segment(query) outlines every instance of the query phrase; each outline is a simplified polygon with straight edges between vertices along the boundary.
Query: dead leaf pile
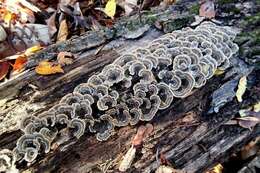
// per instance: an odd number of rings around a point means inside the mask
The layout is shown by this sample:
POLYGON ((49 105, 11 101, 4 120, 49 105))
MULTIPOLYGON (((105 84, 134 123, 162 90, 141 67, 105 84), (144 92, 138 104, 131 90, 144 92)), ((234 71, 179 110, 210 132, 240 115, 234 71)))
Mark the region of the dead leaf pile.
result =
MULTIPOLYGON (((26 0, 0 0, 0 18, 4 20, 0 20, 0 41, 0 55, 1 59, 5 59, 7 57, 14 55, 20 55, 20 52, 22 52, 28 48, 36 45, 40 45, 44 46, 50 44, 50 40, 48 36, 48 30, 47 26, 41 23, 35 23, 36 19, 36 13, 41 13, 42 11, 36 6, 30 2, 26 0), (7 34, 3 35, 4 31, 7 34)), ((18 64, 21 64, 20 57, 18 64)), ((19 65, 14 67, 19 69, 19 65)), ((23 57, 23 62, 25 59, 23 57)))
MULTIPOLYGON (((153 6, 159 5, 162 1, 156 0, 147 0, 143 1, 133 0, 112 0, 96 1, 90 0, 86 1, 68 0, 55 0, 51 1, 43 0, 0 0, 0 18, 3 19, 0 23, 0 57, 4 58, 9 56, 16 55, 30 47, 37 45, 46 46, 52 43, 65 41, 73 36, 82 34, 90 30, 97 30, 104 26, 111 27, 115 22, 115 18, 122 16, 127 16, 134 12, 140 12, 137 10, 143 10, 153 6)), ((21 69, 23 63, 27 59, 20 57, 15 65, 14 64, 15 69, 21 69)), ((174 0, 163 0, 163 3, 168 5, 174 3, 174 0)))

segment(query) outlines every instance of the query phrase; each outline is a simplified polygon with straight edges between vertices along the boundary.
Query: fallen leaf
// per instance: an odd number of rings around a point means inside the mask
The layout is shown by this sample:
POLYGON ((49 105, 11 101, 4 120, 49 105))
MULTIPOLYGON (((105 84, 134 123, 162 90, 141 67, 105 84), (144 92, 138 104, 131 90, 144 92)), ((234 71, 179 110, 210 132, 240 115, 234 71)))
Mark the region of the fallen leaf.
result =
POLYGON ((248 110, 248 111, 245 112, 246 115, 251 117, 255 117, 260 119, 260 112, 257 112, 248 110))
POLYGON ((160 1, 158 0, 143 0, 142 4, 141 5, 141 10, 144 10, 150 7, 155 6, 160 4, 160 1))
POLYGON ((217 69, 214 74, 214 75, 218 76, 224 73, 226 71, 223 70, 217 69))
POLYGON ((5 30, 2 26, 1 24, 0 26, 0 42, 4 41, 7 37, 7 34, 5 30))
POLYGON ((254 112, 259 112, 260 110, 260 102, 257 103, 253 106, 254 110, 254 112))
POLYGON ((247 76, 243 76, 239 81, 238 86, 238 88, 236 92, 236 95, 238 102, 242 102, 243 98, 242 100, 242 97, 246 90, 247 84, 247 76))
POLYGON ((142 143, 146 128, 145 126, 141 125, 138 129, 136 134, 132 141, 132 144, 135 146, 141 145, 141 143, 142 143))
POLYGON ((214 1, 212 0, 206 0, 200 5, 199 14, 200 16, 205 17, 210 19, 215 17, 216 14, 215 9, 214 1))
POLYGON ((248 117, 250 116, 246 117, 237 118, 238 122, 238 123, 241 127, 246 128, 250 130, 259 123, 260 123, 260 118, 254 117, 248 117))
POLYGON ((123 159, 119 166, 119 171, 124 172, 128 169, 129 169, 131 165, 133 160, 134 160, 136 152, 136 148, 132 146, 131 147, 123 157, 123 159))
POLYGON ((21 72, 25 65, 27 61, 27 56, 24 56, 22 55, 20 56, 16 59, 14 64, 13 65, 13 71, 16 71, 21 72))
POLYGON ((25 8, 21 8, 20 11, 20 21, 23 23, 28 23, 26 22, 33 23, 35 22, 35 19, 34 12, 29 9, 25 8))
POLYGON ((4 61, 2 62, 0 62, 0 81, 5 78, 9 71, 10 64, 8 63, 10 62, 4 61))
POLYGON ((159 166, 155 172, 156 173, 184 173, 184 171, 175 169, 169 166, 168 166, 163 165, 159 166))
POLYGON ((137 0, 117 0, 117 5, 118 5, 122 8, 123 8, 125 12, 125 16, 129 16, 131 12, 132 12, 135 7, 137 7, 137 0))
POLYGON ((43 48, 44 47, 39 46, 41 45, 36 45, 34 46, 33 46, 25 50, 24 55, 28 57, 29 56, 37 52, 43 48))
POLYGON ((68 65, 73 63, 73 54, 69 52, 60 52, 57 56, 57 60, 60 65, 63 66, 68 65))
POLYGON ((145 139, 152 133, 153 129, 153 125, 148 123, 148 124, 145 125, 147 126, 143 126, 143 125, 138 128, 137 133, 133 139, 132 141, 132 145, 135 146, 140 146, 145 139))
POLYGON ((50 37, 52 38, 55 33, 57 32, 57 28, 55 23, 56 13, 55 11, 54 14, 50 15, 52 16, 46 20, 45 20, 47 24, 48 28, 48 32, 50 37))
POLYGON ((41 61, 37 67, 35 69, 36 73, 39 74, 44 75, 48 75, 58 73, 64 73, 63 69, 62 69, 60 64, 56 65, 52 62, 45 61, 41 61))
POLYGON ((239 114, 241 118, 242 117, 248 116, 248 112, 253 108, 251 107, 247 107, 249 108, 239 110, 239 114))
POLYGON ((21 3, 24 7, 26 7, 31 10, 35 12, 41 12, 41 10, 37 7, 29 2, 25 0, 20 0, 17 2, 21 3))
POLYGON ((213 167, 213 168, 206 172, 207 173, 222 173, 223 169, 223 166, 221 164, 217 164, 217 165, 213 167))
POLYGON ((68 32, 68 27, 65 19, 61 21, 57 37, 57 42, 64 41, 66 40, 69 33, 68 32))
POLYGON ((116 12, 116 1, 114 0, 109 0, 106 5, 104 11, 104 13, 108 16, 112 18, 114 18, 114 16, 116 12))
POLYGON ((7 24, 9 24, 12 19, 13 16, 11 12, 7 11, 6 12, 4 15, 4 22, 7 24))
POLYGON ((175 4, 177 0, 163 0, 164 3, 169 6, 170 5, 174 4, 174 2, 175 4))

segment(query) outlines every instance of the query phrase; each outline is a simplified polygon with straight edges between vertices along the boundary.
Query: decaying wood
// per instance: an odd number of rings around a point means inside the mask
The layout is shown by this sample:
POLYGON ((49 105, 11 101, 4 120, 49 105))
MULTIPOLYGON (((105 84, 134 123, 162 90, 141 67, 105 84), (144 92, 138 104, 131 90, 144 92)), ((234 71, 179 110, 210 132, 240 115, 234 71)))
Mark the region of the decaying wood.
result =
MULTIPOLYGON (((163 33, 151 26, 161 24, 163 31, 168 32, 167 25, 178 20, 183 20, 188 22, 171 28, 176 29, 190 24, 194 17, 186 11, 195 3, 182 1, 187 5, 183 10, 183 4, 164 10, 159 10, 154 14, 143 15, 144 23, 150 26, 141 37, 134 39, 126 39, 125 34, 130 34, 123 28, 140 18, 137 14, 129 19, 123 19, 118 25, 111 29, 94 32, 90 32, 85 35, 49 47, 33 56, 27 65, 27 71, 15 78, 0 84, 0 148, 14 148, 16 140, 22 135, 17 123, 23 117, 29 114, 34 115, 46 110, 57 103, 62 96, 72 91, 75 86, 86 81, 90 75, 101 70, 103 66, 110 63, 122 53, 126 52, 134 47, 140 46, 163 33), (65 73, 51 76, 40 76, 34 73, 34 68, 41 59, 53 59, 59 51, 70 51, 79 57, 72 64, 64 68, 65 73), (156 20, 149 18, 156 15, 156 20)), ((139 151, 129 172, 152 172, 157 168, 159 163, 155 154, 162 153, 175 168, 190 172, 202 172, 216 163, 225 161, 231 153, 241 148, 245 143, 259 135, 260 127, 255 127, 252 131, 236 126, 224 125, 237 114, 240 106, 235 99, 224 106, 219 113, 208 114, 212 93, 218 89, 222 84, 242 74, 234 74, 225 79, 221 76, 214 77, 202 88, 194 91, 190 96, 184 99, 176 99, 168 109, 160 112, 151 122, 154 127, 154 131, 144 142, 143 146, 139 151)), ((58 148, 28 167, 33 172, 73 172, 77 173, 90 172, 118 172, 119 163, 124 155, 131 145, 132 140, 140 123, 135 126, 116 129, 116 134, 107 141, 99 143, 94 136, 88 133, 77 142, 71 141, 72 145, 67 148, 58 148)), ((27 169, 26 165, 22 163, 17 166, 23 170, 27 169)), ((250 91, 248 96, 260 94, 256 91, 250 91)), ((257 79, 256 85, 260 86, 260 78, 254 75, 257 79)), ((248 100, 247 105, 251 104, 250 98, 243 98, 248 100)), ((141 23, 137 28, 145 25, 141 23)), ((226 72, 231 73, 232 69, 226 72)))
POLYGON ((259 172, 260 166, 260 156, 256 156, 254 159, 240 170, 239 171, 238 173, 247 173, 245 172, 257 173, 258 170, 259 172))

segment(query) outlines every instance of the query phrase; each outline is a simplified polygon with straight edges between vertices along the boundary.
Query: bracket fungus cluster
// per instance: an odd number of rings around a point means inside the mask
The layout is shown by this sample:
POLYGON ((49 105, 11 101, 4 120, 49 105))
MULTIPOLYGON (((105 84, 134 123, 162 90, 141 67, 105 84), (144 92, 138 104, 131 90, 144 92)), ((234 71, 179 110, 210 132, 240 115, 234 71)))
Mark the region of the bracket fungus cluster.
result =
POLYGON ((68 94, 61 99, 58 105, 36 117, 32 116, 25 118, 21 123, 21 129, 25 134, 17 141, 17 145, 14 150, 18 160, 24 160, 28 162, 33 162, 39 155, 50 152, 54 145, 62 145, 73 138, 78 139, 86 132, 95 133, 99 141, 107 140, 113 133, 115 127, 134 125, 140 121, 150 121, 159 110, 163 110, 170 106, 174 98, 183 98, 189 95, 194 88, 199 88, 205 84, 207 80, 212 77, 216 69, 226 69, 229 65, 230 58, 238 51, 238 47, 233 41, 236 35, 229 27, 221 27, 209 22, 205 22, 193 29, 189 27, 166 34, 153 41, 143 48, 136 49, 132 52, 122 55, 111 64, 106 66, 101 72, 90 77, 87 83, 83 83, 77 86, 72 93, 68 94))

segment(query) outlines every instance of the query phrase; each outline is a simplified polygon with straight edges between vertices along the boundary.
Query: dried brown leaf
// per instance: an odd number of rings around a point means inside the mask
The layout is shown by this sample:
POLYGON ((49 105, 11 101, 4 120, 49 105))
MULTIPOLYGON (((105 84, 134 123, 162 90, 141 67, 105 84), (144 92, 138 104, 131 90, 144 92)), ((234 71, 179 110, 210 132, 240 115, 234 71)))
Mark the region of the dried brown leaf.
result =
POLYGON ((60 52, 57 57, 57 59, 58 63, 62 66, 68 65, 73 63, 73 57, 74 57, 72 53, 68 52, 60 52))
POLYGON ((215 9, 214 1, 212 0, 204 0, 206 1, 202 2, 199 10, 199 15, 203 17, 210 18, 210 19, 215 17, 216 14, 215 9))
POLYGON ((184 173, 184 171, 175 169, 169 166, 162 165, 158 167, 155 173, 184 173))
POLYGON ((67 40, 67 37, 69 33, 68 32, 68 27, 65 19, 61 21, 57 37, 57 42, 63 41, 67 40))
POLYGON ((141 6, 142 11, 143 10, 153 6, 159 5, 160 3, 160 1, 158 0, 144 0, 141 6))
POLYGON ((133 146, 137 146, 141 145, 144 140, 152 133, 153 129, 153 125, 148 123, 146 126, 143 126, 143 125, 138 128, 137 133, 133 139, 132 142, 133 146))
POLYGON ((131 167, 131 165, 135 157, 136 152, 136 148, 132 146, 131 147, 124 156, 122 161, 119 166, 119 171, 124 172, 131 167))
POLYGON ((252 130, 252 128, 256 126, 256 125, 260 123, 260 118, 254 117, 240 117, 242 118, 237 118, 238 122, 239 125, 244 128, 249 128, 247 129, 252 130))
POLYGON ((142 141, 143 141, 143 137, 146 129, 146 127, 142 125, 142 126, 139 127, 135 136, 132 141, 132 144, 135 146, 141 145, 142 141))
POLYGON ((46 21, 48 28, 48 30, 50 37, 54 37, 52 36, 57 32, 57 28, 55 23, 56 13, 56 11, 53 15, 52 13, 52 16, 48 19, 46 21))

